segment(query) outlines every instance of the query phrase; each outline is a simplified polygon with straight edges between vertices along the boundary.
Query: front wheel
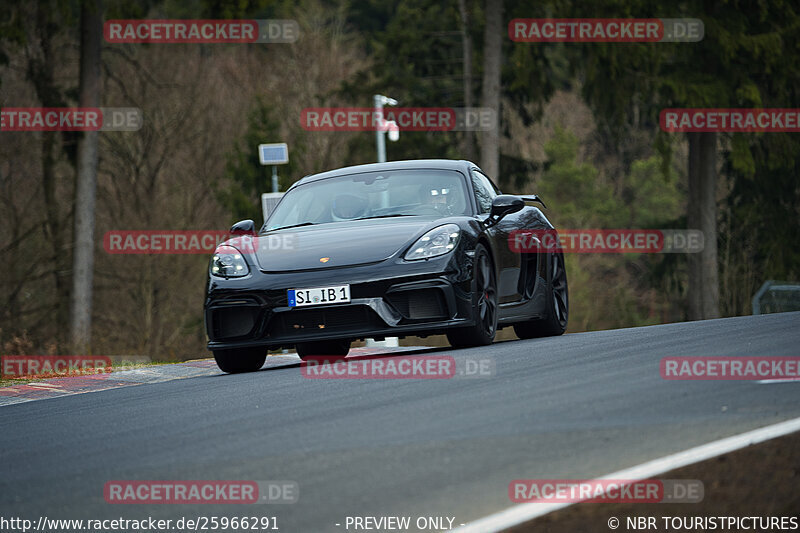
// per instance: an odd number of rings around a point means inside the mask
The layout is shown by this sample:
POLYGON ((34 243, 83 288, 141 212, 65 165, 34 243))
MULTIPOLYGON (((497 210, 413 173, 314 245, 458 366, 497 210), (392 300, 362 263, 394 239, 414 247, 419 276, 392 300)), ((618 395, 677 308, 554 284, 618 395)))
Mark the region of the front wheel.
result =
POLYGON ((568 321, 568 288, 563 253, 559 252, 546 255, 547 259, 546 308, 544 318, 519 323, 514 325, 514 331, 520 339, 561 335, 565 332, 568 321))
POLYGON ((235 373, 250 372, 258 370, 262 367, 266 359, 267 351, 267 347, 253 347, 255 348, 213 350, 215 360, 221 371, 228 373, 235 373))
POLYGON ((489 253, 483 245, 477 244, 475 251, 475 257, 473 281, 473 312, 475 324, 469 327, 450 329, 446 334, 449 342, 454 348, 489 345, 494 341, 497 325, 497 287, 495 273, 489 253))

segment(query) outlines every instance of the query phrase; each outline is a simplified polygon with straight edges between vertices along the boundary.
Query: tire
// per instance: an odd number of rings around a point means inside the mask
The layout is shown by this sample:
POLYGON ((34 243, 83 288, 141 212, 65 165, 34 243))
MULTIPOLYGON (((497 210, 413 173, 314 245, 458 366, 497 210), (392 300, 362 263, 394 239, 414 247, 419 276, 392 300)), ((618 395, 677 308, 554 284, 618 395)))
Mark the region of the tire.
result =
POLYGON ((306 360, 313 358, 323 358, 327 361, 340 359, 344 359, 349 352, 351 342, 348 340, 335 340, 333 341, 320 341, 301 343, 296 344, 296 350, 301 359, 306 360))
POLYGON ((267 354, 267 347, 254 347, 254 348, 215 350, 213 352, 215 360, 221 371, 228 373, 234 373, 251 372, 259 370, 264 364, 267 354))
POLYGON ((514 330, 519 339, 527 339, 541 337, 562 335, 567 328, 569 310, 568 299, 568 288, 563 253, 559 252, 546 255, 547 261, 546 304, 546 310, 544 318, 519 323, 514 325, 514 330))
POLYGON ((453 328, 446 333, 449 343, 455 348, 489 345, 493 342, 497 328, 497 286, 496 277, 492 261, 488 251, 482 244, 477 244, 475 251, 473 282, 473 315, 476 320, 474 325, 462 328, 453 328))

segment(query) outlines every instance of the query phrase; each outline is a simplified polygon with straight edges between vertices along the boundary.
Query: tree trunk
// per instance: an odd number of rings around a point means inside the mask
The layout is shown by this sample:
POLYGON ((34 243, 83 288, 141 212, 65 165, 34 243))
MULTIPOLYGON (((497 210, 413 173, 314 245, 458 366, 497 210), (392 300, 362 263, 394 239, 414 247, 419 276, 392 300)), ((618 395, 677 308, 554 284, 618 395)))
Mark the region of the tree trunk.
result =
MULTIPOLYGON (((90 352, 94 252, 95 211, 98 151, 98 131, 86 131, 78 143, 77 179, 75 197, 74 253, 73 260, 73 288, 71 302, 71 334, 73 350, 78 354, 90 352)), ((81 5, 80 84, 79 107, 100 107, 100 98, 102 29, 102 11, 101 0, 84 0, 81 5)))
MULTIPOLYGON (((464 107, 470 110, 473 106, 472 77, 473 65, 473 45, 471 36, 469 31, 470 25, 470 21, 469 12, 466 5, 466 0, 458 0, 461 23, 460 29, 462 41, 463 75, 464 107)), ((473 132, 468 130, 463 132, 462 147, 462 152, 463 158, 468 160, 473 161, 475 156, 475 137, 473 132)))
MULTIPOLYGON (((55 289, 56 293, 53 317, 58 345, 60 351, 67 338, 67 329, 69 325, 70 264, 66 230, 64 230, 64 220, 69 209, 61 209, 64 201, 59 197, 56 153, 59 143, 59 137, 64 138, 70 134, 52 132, 42 132, 41 156, 42 174, 42 184, 44 201, 43 234, 50 246, 55 289)), ((26 69, 27 76, 34 87, 39 101, 43 107, 61 107, 65 105, 61 91, 54 81, 54 73, 55 69, 52 38, 58 29, 51 6, 43 2, 38 2, 35 9, 36 37, 40 44, 40 53, 28 58, 26 69)))
POLYGON ((688 299, 690 320, 699 320, 719 317, 719 286, 717 256, 717 215, 716 196, 717 174, 716 164, 717 156, 717 133, 688 133, 689 147, 689 169, 688 228, 702 231, 704 239, 703 252, 688 254, 689 274, 688 299))
POLYGON ((486 0, 486 21, 484 37, 484 67, 482 91, 482 106, 495 110, 497 117, 496 128, 482 133, 481 150, 481 166, 484 172, 495 180, 499 180, 499 129, 501 120, 500 105, 500 94, 502 51, 502 43, 505 36, 503 21, 503 0, 486 0))

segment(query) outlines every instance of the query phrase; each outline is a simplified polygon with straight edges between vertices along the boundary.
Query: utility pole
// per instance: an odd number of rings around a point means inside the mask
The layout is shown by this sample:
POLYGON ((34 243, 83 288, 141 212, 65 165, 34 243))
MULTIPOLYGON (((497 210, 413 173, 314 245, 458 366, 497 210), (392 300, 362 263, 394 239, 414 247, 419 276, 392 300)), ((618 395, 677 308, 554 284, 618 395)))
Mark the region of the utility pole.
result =
MULTIPOLYGON (((385 136, 388 131, 390 141, 397 141, 399 138, 399 129, 395 121, 385 121, 383 118, 383 109, 384 105, 389 105, 394 106, 398 104, 397 100, 382 95, 376 94, 374 97, 376 131, 377 161, 380 163, 386 162, 386 153, 385 136)), ((386 337, 384 341, 377 341, 370 338, 366 339, 366 347, 395 347, 399 346, 399 339, 396 337, 386 337)))
MULTIPOLYGON (((78 142, 77 169, 74 210, 75 214, 74 227, 73 286, 70 304, 71 312, 71 340, 72 354, 91 354, 91 329, 94 269, 94 240, 98 153, 98 131, 85 131, 78 142)), ((103 6, 100 0, 82 2, 80 12, 80 67, 79 106, 84 107, 98 107, 101 100, 101 58, 103 27, 103 6)))
POLYGON ((397 100, 382 95, 376 94, 374 97, 374 102, 376 121, 376 134, 377 156, 377 161, 381 163, 386 161, 386 152, 385 137, 387 130, 389 133, 389 140, 394 141, 399 140, 399 129, 394 121, 384 121, 383 116, 383 109, 384 105, 397 105, 397 100))

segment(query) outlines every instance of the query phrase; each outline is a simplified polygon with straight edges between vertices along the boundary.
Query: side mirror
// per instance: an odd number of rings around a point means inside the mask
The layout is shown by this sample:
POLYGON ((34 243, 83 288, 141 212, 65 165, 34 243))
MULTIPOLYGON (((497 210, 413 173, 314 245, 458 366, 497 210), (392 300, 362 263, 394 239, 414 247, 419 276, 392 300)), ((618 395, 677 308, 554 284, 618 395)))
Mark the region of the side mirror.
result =
POLYGON ((522 197, 524 201, 533 202, 537 202, 541 204, 544 208, 547 208, 545 204, 538 195, 532 195, 534 196, 526 197, 522 197))
POLYGON ((250 219, 246 219, 248 220, 243 220, 236 223, 231 227, 229 233, 232 235, 256 235, 254 221, 250 219))
POLYGON ((492 225, 498 223, 501 219, 509 214, 519 211, 526 205, 523 199, 517 196, 511 195, 499 195, 493 199, 489 219, 486 220, 492 225))

